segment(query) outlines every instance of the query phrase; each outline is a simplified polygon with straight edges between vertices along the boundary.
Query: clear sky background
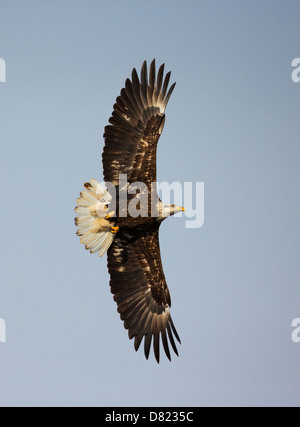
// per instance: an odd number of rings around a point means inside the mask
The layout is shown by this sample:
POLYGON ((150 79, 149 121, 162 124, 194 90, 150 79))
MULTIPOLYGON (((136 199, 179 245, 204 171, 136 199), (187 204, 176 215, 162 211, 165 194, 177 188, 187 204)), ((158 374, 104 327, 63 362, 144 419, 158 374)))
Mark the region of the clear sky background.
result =
POLYGON ((28 0, 0 1, 0 57, 7 61, 6 83, 0 83, 1 199, 1 259, 0 314, 7 324, 7 343, 0 343, 0 405, 86 405, 109 406, 300 405, 300 345, 291 341, 292 320, 300 316, 299 214, 300 158, 300 84, 291 80, 291 61, 300 55, 300 1, 174 1, 28 0), (182 340, 179 359, 174 355, 171 364, 164 356, 158 366, 152 353, 147 362, 142 351, 136 353, 119 317, 110 291, 106 260, 89 254, 79 242, 73 220, 75 201, 85 181, 92 177, 102 181, 102 135, 116 98, 134 66, 139 68, 145 58, 149 62, 155 57, 158 65, 164 61, 177 85, 167 108, 166 124, 158 149, 158 181, 205 181, 205 223, 201 229, 186 229, 184 218, 170 218, 162 224, 160 237, 163 264, 172 299, 172 317, 182 340))

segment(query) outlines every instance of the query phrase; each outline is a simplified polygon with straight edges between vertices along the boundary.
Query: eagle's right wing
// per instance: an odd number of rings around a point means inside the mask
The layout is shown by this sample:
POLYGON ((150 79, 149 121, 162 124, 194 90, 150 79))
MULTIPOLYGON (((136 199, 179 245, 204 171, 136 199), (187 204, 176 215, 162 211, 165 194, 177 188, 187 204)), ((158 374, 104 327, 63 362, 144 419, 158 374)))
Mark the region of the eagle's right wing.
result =
POLYGON ((180 343, 180 339, 172 321, 169 309, 171 304, 169 292, 163 271, 160 254, 158 235, 158 224, 151 229, 136 231, 130 235, 130 231, 120 230, 108 251, 108 269, 111 277, 110 281, 111 291, 118 306, 118 311, 126 329, 128 329, 129 339, 135 338, 134 345, 137 351, 143 338, 145 355, 148 360, 152 336, 154 353, 157 361, 159 362, 159 342, 161 338, 166 355, 171 360, 168 342, 169 341, 175 353, 178 354, 173 335, 180 343))

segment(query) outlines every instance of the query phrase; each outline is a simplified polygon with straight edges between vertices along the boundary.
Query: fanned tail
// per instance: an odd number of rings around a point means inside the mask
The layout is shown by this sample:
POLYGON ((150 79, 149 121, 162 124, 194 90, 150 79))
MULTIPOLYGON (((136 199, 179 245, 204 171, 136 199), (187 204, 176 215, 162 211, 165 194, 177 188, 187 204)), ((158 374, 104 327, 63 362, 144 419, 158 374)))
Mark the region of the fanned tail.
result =
POLYGON ((86 246, 84 247, 92 253, 97 253, 101 257, 105 254, 112 243, 116 233, 114 226, 115 225, 110 218, 115 214, 109 211, 109 204, 112 198, 108 192, 100 183, 91 178, 90 183, 84 183, 85 190, 80 193, 75 210, 77 214, 75 221, 76 226, 78 226, 77 235, 80 236, 80 242, 86 246))

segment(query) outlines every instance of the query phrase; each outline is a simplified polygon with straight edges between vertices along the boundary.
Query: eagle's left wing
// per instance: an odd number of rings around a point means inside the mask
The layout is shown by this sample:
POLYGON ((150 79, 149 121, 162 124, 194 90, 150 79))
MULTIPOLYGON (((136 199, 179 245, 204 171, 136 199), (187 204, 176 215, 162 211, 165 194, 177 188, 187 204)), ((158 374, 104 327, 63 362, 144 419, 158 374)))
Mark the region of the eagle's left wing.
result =
POLYGON ((172 321, 169 309, 171 304, 169 292, 163 271, 160 254, 158 235, 158 224, 151 229, 139 230, 135 229, 134 234, 130 235, 130 231, 120 230, 108 252, 108 269, 111 277, 110 281, 111 291, 118 306, 118 311, 126 329, 128 329, 129 339, 135 338, 134 345, 137 351, 144 336, 144 346, 145 355, 148 360, 151 342, 153 336, 153 346, 156 359, 159 363, 159 342, 161 338, 166 355, 171 360, 168 342, 169 341, 175 353, 178 354, 173 335, 180 343, 180 339, 172 321))
POLYGON ((164 76, 164 63, 159 69, 156 75, 155 60, 152 60, 148 74, 146 60, 142 65, 140 81, 135 67, 132 71, 132 77, 127 79, 125 85, 117 99, 111 116, 109 120, 110 124, 106 126, 104 134, 105 144, 102 156, 103 161, 104 181, 119 185, 120 174, 127 174, 127 183, 142 182, 149 186, 156 181, 156 154, 157 144, 164 125, 165 117, 165 109, 175 86, 175 82, 168 88, 171 73, 169 72, 164 76))

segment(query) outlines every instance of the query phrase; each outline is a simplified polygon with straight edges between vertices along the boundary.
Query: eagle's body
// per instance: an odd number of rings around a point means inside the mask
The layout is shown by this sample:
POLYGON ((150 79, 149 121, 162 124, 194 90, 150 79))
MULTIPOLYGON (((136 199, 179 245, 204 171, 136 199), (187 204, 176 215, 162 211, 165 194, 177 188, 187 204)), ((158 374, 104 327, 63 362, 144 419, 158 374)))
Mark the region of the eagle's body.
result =
POLYGON ((159 245, 159 228, 162 221, 168 216, 183 210, 180 206, 163 204, 158 197, 156 186, 156 153, 158 141, 163 128, 165 118, 164 111, 175 84, 167 91, 170 76, 170 72, 163 78, 164 64, 159 69, 156 76, 154 60, 152 60, 148 77, 146 61, 143 63, 140 81, 134 68, 132 72, 132 80, 127 79, 125 85, 116 101, 109 125, 105 127, 103 159, 104 180, 108 188, 107 192, 95 179, 84 185, 86 189, 77 201, 78 205, 76 222, 81 240, 91 252, 98 252, 101 257, 107 250, 111 291, 118 306, 118 311, 129 334, 129 339, 134 338, 135 349, 138 349, 143 338, 146 358, 148 359, 152 337, 155 356, 159 362, 159 336, 161 338, 166 355, 170 360, 169 341, 174 351, 178 355, 173 335, 180 340, 172 321, 169 309, 171 301, 162 266, 159 245), (124 176, 127 182, 124 186, 124 176))

